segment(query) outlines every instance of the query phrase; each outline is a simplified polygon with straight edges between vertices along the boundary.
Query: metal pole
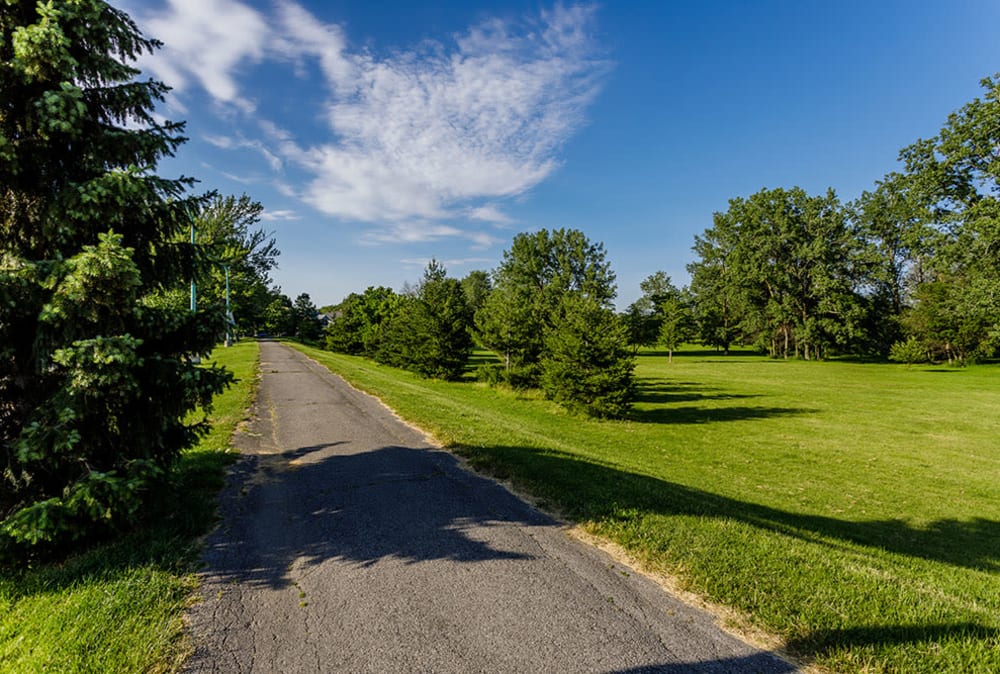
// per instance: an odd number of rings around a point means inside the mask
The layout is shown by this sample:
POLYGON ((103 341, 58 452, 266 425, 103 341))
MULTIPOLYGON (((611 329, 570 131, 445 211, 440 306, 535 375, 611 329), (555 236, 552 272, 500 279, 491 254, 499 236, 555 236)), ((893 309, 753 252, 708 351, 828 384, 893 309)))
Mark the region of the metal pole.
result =
POLYGON ((227 348, 231 346, 231 331, 234 326, 234 322, 230 307, 230 271, 228 265, 224 265, 225 275, 226 326, 225 345, 227 348))
MULTIPOLYGON (((197 309, 196 290, 196 284, 194 274, 192 273, 190 288, 190 311, 195 314, 197 309)), ((196 243, 196 231, 194 222, 192 218, 191 227, 191 242, 193 248, 196 243)))

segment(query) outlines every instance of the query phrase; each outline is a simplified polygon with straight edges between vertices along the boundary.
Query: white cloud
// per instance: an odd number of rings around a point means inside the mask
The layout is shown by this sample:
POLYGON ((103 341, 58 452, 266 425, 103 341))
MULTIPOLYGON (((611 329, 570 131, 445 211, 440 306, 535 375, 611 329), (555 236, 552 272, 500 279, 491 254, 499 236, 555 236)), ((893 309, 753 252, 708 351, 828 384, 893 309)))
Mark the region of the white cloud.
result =
MULTIPOLYGON (((450 273, 453 267, 465 267, 473 265, 481 265, 485 263, 494 263, 493 259, 478 257, 470 257, 468 258, 458 258, 442 260, 435 260, 440 264, 444 266, 450 273)), ((430 262, 432 258, 405 258, 398 261, 404 265, 425 268, 430 262)))
POLYGON ((241 96, 237 79, 241 64, 258 62, 264 58, 270 29, 264 15, 236 0, 168 0, 166 7, 159 11, 139 13, 145 34, 164 42, 163 49, 151 56, 141 57, 139 65, 179 92, 185 91, 193 80, 208 92, 216 102, 234 106, 246 113, 252 112, 255 104, 241 96))
POLYGON ((493 204, 486 204, 481 206, 472 208, 467 211, 467 217, 476 220, 488 222, 500 225, 506 225, 511 223, 512 219, 501 211, 493 204))
POLYGON ((257 152, 266 160, 273 172, 280 172, 283 167, 283 161, 263 143, 258 140, 245 139, 241 134, 236 138, 226 136, 212 135, 204 135, 203 140, 218 148, 227 150, 236 149, 251 149, 257 152))
POLYGON ((291 0, 279 0, 268 17, 236 0, 168 0, 168 8, 145 16, 144 30, 168 44, 164 52, 144 65, 181 92, 196 81, 220 104, 251 114, 253 106, 240 87, 243 68, 269 58, 292 65, 296 75, 306 77, 308 63, 318 63, 327 100, 316 116, 327 121, 328 136, 303 138, 267 119, 253 120, 266 141, 214 136, 205 139, 220 149, 252 148, 262 154, 276 173, 289 164, 306 173, 302 185, 283 189, 321 212, 345 220, 368 222, 378 226, 365 237, 366 241, 423 241, 462 236, 479 248, 497 243, 486 233, 464 231, 455 222, 472 220, 502 225, 511 223, 497 203, 525 193, 549 176, 559 164, 558 151, 584 121, 584 111, 595 96, 608 65, 598 57, 589 29, 594 8, 560 6, 520 22, 489 20, 443 42, 423 42, 419 46, 382 55, 350 48, 343 27, 322 21, 291 0))
POLYGON ((280 209, 271 210, 269 209, 263 211, 260 216, 261 219, 265 221, 292 221, 302 219, 294 210, 280 209))
POLYGON ((402 243, 420 243, 436 241, 448 238, 464 239, 470 242, 470 247, 475 250, 490 248, 503 240, 481 231, 467 231, 454 226, 424 221, 412 221, 395 223, 385 226, 373 228, 364 233, 360 242, 365 244, 402 243))

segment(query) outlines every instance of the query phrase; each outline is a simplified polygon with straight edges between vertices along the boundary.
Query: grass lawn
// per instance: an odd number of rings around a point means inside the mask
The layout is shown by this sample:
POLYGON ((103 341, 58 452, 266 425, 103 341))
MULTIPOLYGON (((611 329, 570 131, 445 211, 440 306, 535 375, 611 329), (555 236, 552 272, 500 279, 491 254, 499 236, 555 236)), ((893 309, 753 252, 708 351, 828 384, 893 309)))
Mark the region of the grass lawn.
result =
POLYGON ((197 537, 206 532, 213 520, 217 493, 222 484, 230 437, 237 423, 244 418, 253 392, 259 349, 257 343, 248 341, 214 352, 214 359, 230 368, 240 380, 215 401, 212 430, 197 447, 185 453, 180 461, 177 489, 159 520, 115 543, 98 546, 61 563, 16 570, 0 570, 0 672, 159 672, 176 670, 188 652, 182 633, 182 615, 196 586, 192 570, 198 552, 197 537))
POLYGON ((482 469, 509 480, 580 523, 592 533, 620 544, 652 570, 673 575, 685 589, 742 614, 743 627, 765 630, 798 659, 840 672, 998 672, 1000 665, 1000 370, 996 365, 960 369, 838 362, 775 361, 750 355, 681 354, 669 365, 664 354, 645 352, 638 357, 639 398, 629 421, 594 421, 570 416, 537 396, 490 389, 477 384, 430 381, 361 359, 302 347, 303 351, 382 400, 482 469))

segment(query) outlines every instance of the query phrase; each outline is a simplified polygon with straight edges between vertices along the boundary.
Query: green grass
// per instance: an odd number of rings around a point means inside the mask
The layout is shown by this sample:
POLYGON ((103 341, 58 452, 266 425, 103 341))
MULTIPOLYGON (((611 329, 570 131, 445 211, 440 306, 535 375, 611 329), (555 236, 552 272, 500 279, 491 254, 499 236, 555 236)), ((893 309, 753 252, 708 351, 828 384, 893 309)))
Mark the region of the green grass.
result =
POLYGON ((232 455, 226 453, 234 427, 244 418, 253 393, 259 348, 256 342, 242 342, 228 349, 217 349, 213 358, 231 369, 240 380, 214 402, 212 431, 195 447, 180 458, 177 489, 160 516, 145 527, 113 543, 97 546, 60 563, 0 572, 0 672, 160 672, 178 670, 189 648, 183 638, 182 615, 197 585, 192 572, 198 551, 197 537, 206 532, 214 518, 216 495, 223 482, 223 470, 232 455))
POLYGON ((651 569, 677 577, 684 588, 736 610, 745 624, 773 635, 797 658, 839 672, 1000 672, 1000 369, 993 365, 959 369, 837 362, 775 361, 748 355, 718 356, 707 352, 682 354, 669 366, 665 355, 647 352, 638 357, 639 398, 631 420, 614 422, 572 418, 539 397, 494 390, 476 384, 429 381, 360 359, 305 348, 301 349, 371 393, 469 459, 474 466, 511 481, 599 535, 620 544, 651 569))

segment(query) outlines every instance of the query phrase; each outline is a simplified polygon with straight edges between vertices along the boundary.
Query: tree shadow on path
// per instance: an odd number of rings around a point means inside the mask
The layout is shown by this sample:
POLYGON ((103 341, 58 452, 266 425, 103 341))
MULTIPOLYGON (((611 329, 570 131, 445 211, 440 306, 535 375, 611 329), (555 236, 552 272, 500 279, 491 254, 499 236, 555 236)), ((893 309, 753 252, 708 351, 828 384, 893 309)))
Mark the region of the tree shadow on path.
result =
POLYGON ((205 559, 212 573, 230 581, 280 588, 290 585, 288 570, 294 564, 315 565, 331 559, 367 566, 390 560, 409 564, 438 559, 465 562, 530 559, 525 551, 501 549, 483 539, 483 529, 507 525, 544 526, 556 523, 517 499, 497 484, 462 470, 454 456, 441 451, 390 446, 362 453, 345 453, 337 444, 299 448, 275 455, 246 455, 233 470, 223 501, 223 523, 207 541, 205 559))

